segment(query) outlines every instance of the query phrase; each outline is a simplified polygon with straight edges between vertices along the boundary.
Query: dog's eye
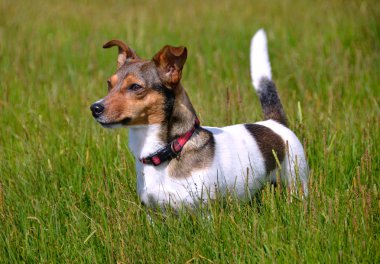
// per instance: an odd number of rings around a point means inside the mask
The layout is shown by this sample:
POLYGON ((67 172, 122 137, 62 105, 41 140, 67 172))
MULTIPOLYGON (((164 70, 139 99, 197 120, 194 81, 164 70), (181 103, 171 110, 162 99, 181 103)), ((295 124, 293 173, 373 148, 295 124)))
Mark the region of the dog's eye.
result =
POLYGON ((143 88, 142 87, 142 86, 138 84, 134 83, 136 84, 133 84, 129 86, 128 90, 133 91, 137 91, 143 88))

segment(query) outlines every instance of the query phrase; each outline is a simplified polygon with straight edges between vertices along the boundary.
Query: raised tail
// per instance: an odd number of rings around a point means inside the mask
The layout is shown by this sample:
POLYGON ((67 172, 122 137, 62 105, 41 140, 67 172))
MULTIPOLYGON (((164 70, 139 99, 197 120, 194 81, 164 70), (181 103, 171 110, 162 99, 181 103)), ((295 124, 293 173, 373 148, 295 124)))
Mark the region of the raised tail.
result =
POLYGON ((252 80, 253 85, 260 99, 264 115, 264 120, 272 119, 286 126, 287 126, 287 119, 284 111, 274 83, 271 77, 271 68, 267 48, 267 40, 265 32, 263 29, 260 29, 253 37, 251 41, 250 54, 250 60, 251 68, 250 68, 252 80))

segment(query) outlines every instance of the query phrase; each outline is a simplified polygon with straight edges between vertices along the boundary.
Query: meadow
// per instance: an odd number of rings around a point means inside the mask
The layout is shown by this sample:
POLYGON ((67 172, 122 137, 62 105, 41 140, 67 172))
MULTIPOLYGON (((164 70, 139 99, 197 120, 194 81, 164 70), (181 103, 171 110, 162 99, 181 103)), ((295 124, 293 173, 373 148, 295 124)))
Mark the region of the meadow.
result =
POLYGON ((0 8, 0 263, 305 263, 380 263, 380 105, 380 1, 297 1, 283 0, 255 1, 200 1, 115 1, 19 1, 1 0, 0 8), (106 79, 115 71, 117 49, 103 50, 101 45, 113 38, 124 39, 142 58, 150 58, 165 44, 188 46, 189 56, 183 72, 183 83, 203 124, 215 126, 259 121, 262 117, 260 103, 252 88, 249 73, 249 46, 251 37, 261 27, 267 31, 273 75, 291 127, 305 145, 311 171, 310 176, 309 196, 303 200, 292 196, 281 188, 266 187, 262 193, 260 203, 241 203, 230 197, 219 199, 207 205, 207 209, 175 215, 150 212, 154 224, 147 219, 147 210, 141 206, 137 195, 134 160, 128 148, 127 129, 105 130, 92 119, 89 106, 107 93, 106 79))

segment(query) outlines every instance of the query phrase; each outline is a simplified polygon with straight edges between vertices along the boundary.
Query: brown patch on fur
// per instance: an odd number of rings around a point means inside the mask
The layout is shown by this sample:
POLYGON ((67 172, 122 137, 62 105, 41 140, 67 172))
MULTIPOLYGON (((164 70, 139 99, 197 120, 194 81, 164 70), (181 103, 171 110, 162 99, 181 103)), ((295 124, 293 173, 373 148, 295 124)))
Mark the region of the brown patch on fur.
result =
POLYGON ((215 153, 215 141, 213 136, 211 132, 200 127, 193 135, 191 139, 187 142, 182 151, 177 159, 172 159, 168 166, 168 170, 170 177, 178 179, 182 179, 191 176, 191 173, 198 170, 204 169, 212 165, 215 153))
POLYGON ((262 111, 264 112, 265 120, 271 119, 276 121, 282 124, 287 127, 287 120, 285 116, 280 112, 278 110, 278 106, 268 106, 262 111))
POLYGON ((134 125, 157 124, 162 123, 165 119, 165 112, 163 108, 165 98, 159 93, 152 90, 139 95, 128 95, 128 92, 118 91, 112 94, 106 99, 104 104, 106 111, 104 115, 108 122, 117 122, 121 121, 126 118, 131 118, 129 125, 134 125))
POLYGON ((167 119, 165 120, 166 124, 161 131, 159 137, 163 142, 169 142, 178 137, 184 134, 188 131, 191 130, 195 122, 196 114, 194 109, 192 105, 186 92, 180 83, 179 83, 174 92, 170 92, 173 97, 171 104, 169 99, 164 103, 169 105, 170 109, 166 109, 167 119))
POLYGON ((116 86, 117 82, 118 84, 118 79, 119 79, 117 75, 118 74, 115 74, 113 75, 109 78, 107 82, 109 86, 109 89, 111 89, 116 86))
POLYGON ((190 101, 186 92, 180 83, 176 89, 175 98, 173 109, 168 125, 168 140, 170 141, 175 138, 187 132, 194 124, 195 119, 196 115, 195 111, 190 101))
POLYGON ((288 122, 282 105, 279 97, 277 91, 276 87, 273 81, 265 77, 262 77, 259 83, 260 88, 258 92, 264 115, 264 120, 272 119, 286 126, 288 122))
POLYGON ((134 51, 126 45, 123 41, 117 40, 111 40, 103 45, 103 48, 109 48, 115 46, 119 47, 118 48, 117 68, 118 69, 122 67, 128 59, 131 60, 138 60, 140 59, 134 51))
POLYGON ((136 84, 140 85, 141 86, 145 86, 145 83, 141 80, 135 76, 131 74, 130 74, 126 76, 126 77, 123 81, 120 88, 122 90, 127 90, 131 85, 136 84))
POLYGON ((185 64, 187 57, 187 51, 186 47, 180 46, 182 47, 176 47, 165 45, 152 59, 157 66, 160 77, 166 85, 173 88, 180 82, 183 66, 185 64))
MULTIPOLYGON (((119 122, 127 118, 132 119, 127 125, 136 125, 157 124, 162 123, 165 119, 165 112, 164 108, 165 102, 165 96, 161 93, 155 90, 151 89, 145 87, 145 82, 134 75, 130 74, 118 84, 112 86, 114 87, 104 99, 105 111, 103 115, 106 120, 111 123, 119 122), (129 87, 134 84, 141 85, 141 89, 134 91, 129 90, 129 87)), ((110 78, 114 78, 114 81, 118 79, 116 75, 110 78)))
POLYGON ((250 133, 257 143, 262 154, 265 162, 265 166, 268 173, 276 168, 277 165, 276 160, 272 152, 274 150, 280 163, 282 162, 285 156, 285 144, 282 138, 272 130, 269 128, 261 125, 255 124, 245 124, 245 127, 250 133))

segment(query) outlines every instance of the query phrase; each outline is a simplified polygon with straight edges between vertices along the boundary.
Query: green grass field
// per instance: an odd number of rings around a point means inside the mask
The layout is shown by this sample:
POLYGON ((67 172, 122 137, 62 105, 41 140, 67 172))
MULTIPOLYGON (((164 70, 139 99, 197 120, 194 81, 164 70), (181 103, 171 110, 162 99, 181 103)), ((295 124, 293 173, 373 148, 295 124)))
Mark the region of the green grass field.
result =
POLYGON ((367 263, 380 263, 380 105, 380 3, 376 1, 301 1, 280 0, 260 1, 130 1, 20 1, 1 0, 0 8, 0 263, 250 263, 367 263), (164 44, 187 45, 189 57, 184 70, 183 82, 203 124, 215 126, 257 121, 261 119, 260 103, 252 88, 249 73, 249 46, 251 37, 261 26, 267 30, 273 75, 292 128, 305 144, 311 171, 309 197, 303 201, 290 197, 284 190, 265 188, 260 205, 240 203, 231 198, 220 199, 208 205, 208 209, 179 215, 151 213, 154 224, 150 224, 137 196, 134 161, 128 149, 127 130, 105 130, 94 121, 89 110, 90 104, 104 96, 107 90, 106 79, 114 72, 116 65, 116 50, 102 50, 102 44, 113 38, 125 40, 142 58, 151 58, 164 44))

